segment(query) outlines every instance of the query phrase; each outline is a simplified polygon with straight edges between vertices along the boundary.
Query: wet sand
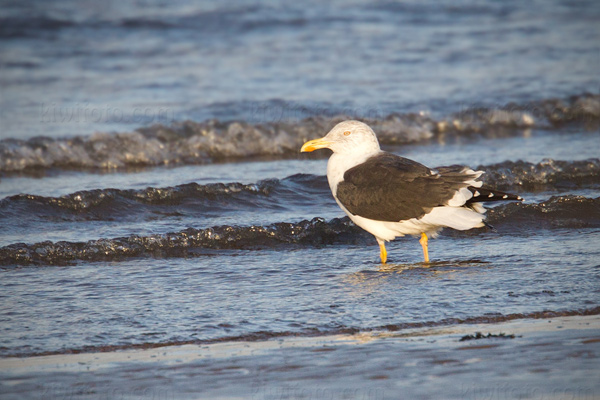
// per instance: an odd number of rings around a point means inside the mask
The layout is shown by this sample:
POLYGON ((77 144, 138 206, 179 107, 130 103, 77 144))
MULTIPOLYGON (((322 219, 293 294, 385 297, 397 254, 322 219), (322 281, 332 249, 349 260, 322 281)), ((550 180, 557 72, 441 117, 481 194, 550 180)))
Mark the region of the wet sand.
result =
POLYGON ((170 346, 150 349, 0 359, 1 399, 351 399, 515 399, 600 399, 600 315, 543 319, 518 320, 496 324, 469 324, 395 332, 374 332, 345 335, 277 339, 253 342, 232 342, 203 345, 170 346))

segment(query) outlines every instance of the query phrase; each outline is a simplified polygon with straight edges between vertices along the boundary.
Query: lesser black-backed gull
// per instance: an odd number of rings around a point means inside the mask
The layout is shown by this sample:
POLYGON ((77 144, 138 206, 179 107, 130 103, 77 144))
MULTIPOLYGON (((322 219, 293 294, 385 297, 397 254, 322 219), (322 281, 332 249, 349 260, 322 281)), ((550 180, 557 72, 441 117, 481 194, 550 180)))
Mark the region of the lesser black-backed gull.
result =
POLYGON ((331 149, 333 153, 329 159, 327 167, 328 182, 336 202, 355 224, 374 235, 380 247, 381 262, 386 264, 387 256, 385 242, 404 235, 420 236, 425 262, 429 262, 428 247, 428 237, 435 237, 443 227, 447 227, 459 230, 467 230, 484 226, 485 210, 481 203, 506 200, 523 200, 519 196, 485 188, 478 179, 484 171, 474 171, 468 167, 456 165, 431 169, 419 163, 381 150, 376 135, 370 127, 362 122, 349 120, 339 123, 325 137, 305 142, 300 152, 309 152, 323 148, 331 149))

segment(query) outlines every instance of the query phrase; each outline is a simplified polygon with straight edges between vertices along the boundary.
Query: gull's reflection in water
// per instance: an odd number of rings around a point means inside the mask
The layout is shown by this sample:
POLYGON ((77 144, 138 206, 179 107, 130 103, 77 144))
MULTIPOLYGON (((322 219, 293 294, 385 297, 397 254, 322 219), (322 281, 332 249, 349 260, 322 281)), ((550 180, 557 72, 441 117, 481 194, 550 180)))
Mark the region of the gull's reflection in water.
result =
POLYGON ((372 269, 372 266, 345 276, 344 280, 349 283, 356 285, 361 285, 363 288, 379 286, 393 279, 398 285, 402 285, 402 281, 406 282, 425 279, 448 277, 448 275, 459 273, 477 273, 482 267, 489 268, 492 263, 478 259, 470 259, 466 260, 454 260, 434 261, 427 263, 423 262, 409 263, 398 263, 378 264, 377 269, 372 269))
POLYGON ((381 264, 377 267, 379 272, 400 273, 411 271, 429 271, 435 273, 445 273, 458 270, 458 269, 470 267, 479 267, 486 264, 490 264, 490 262, 477 259, 472 259, 468 260, 448 260, 427 262, 386 264, 381 264))

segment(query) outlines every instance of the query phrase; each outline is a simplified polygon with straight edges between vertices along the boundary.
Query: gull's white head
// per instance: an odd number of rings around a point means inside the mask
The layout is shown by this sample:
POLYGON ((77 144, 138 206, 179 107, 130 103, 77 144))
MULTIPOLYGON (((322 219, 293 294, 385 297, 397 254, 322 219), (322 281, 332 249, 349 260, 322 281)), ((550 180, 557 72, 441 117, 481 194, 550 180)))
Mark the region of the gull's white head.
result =
POLYGON ((367 124, 354 120, 347 120, 336 125, 327 135, 322 138, 309 141, 302 146, 301 152, 311 152, 318 149, 325 148, 329 148, 335 153, 349 154, 357 152, 364 153, 374 153, 380 151, 380 147, 376 136, 372 129, 367 124))

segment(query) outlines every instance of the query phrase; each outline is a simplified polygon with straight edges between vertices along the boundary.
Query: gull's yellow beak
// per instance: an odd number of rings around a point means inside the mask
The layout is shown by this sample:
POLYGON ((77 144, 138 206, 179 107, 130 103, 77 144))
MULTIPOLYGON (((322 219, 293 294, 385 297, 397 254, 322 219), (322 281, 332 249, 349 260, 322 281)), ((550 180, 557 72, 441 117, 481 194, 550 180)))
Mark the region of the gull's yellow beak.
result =
POLYGON ((300 151, 303 152, 311 152, 318 149, 327 148, 332 144, 331 142, 324 139, 325 138, 321 138, 319 139, 311 140, 305 143, 302 147, 300 151))

